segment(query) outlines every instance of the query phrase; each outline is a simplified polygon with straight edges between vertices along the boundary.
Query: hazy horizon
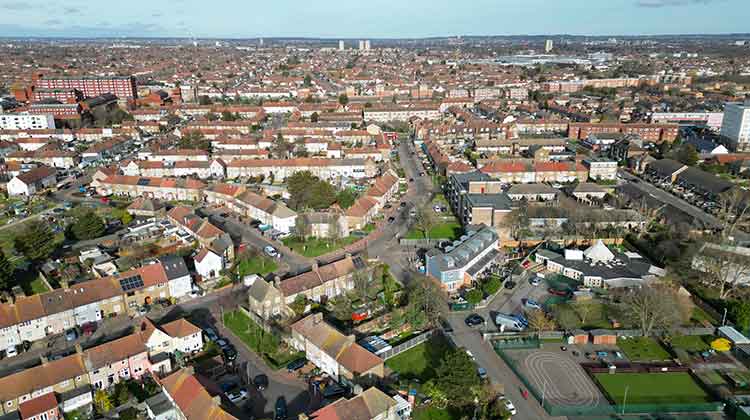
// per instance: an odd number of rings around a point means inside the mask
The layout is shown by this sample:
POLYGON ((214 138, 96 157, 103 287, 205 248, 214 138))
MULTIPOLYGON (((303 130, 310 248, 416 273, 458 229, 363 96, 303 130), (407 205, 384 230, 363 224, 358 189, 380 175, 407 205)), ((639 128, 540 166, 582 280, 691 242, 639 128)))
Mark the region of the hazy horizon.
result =
POLYGON ((273 3, 233 0, 221 0, 209 3, 195 0, 165 0, 158 2, 139 0, 115 3, 85 3, 79 0, 70 0, 60 4, 50 4, 42 0, 0 0, 0 37, 37 37, 106 38, 129 37, 160 38, 287 38, 356 39, 360 38, 405 39, 465 36, 615 36, 714 35, 742 34, 748 31, 747 22, 750 15, 750 2, 742 0, 571 0, 566 2, 545 0, 473 0, 470 4, 441 0, 374 0, 362 2, 279 0, 273 3))

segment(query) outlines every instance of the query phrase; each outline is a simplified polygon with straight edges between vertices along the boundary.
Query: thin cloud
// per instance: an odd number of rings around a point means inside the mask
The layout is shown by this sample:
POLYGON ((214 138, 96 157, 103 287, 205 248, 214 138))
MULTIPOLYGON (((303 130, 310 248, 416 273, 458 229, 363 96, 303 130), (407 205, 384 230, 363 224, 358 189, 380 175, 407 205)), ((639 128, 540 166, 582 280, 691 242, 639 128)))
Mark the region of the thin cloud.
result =
POLYGON ((718 2, 723 0, 638 0, 636 4, 640 7, 651 8, 674 7, 686 6, 695 5, 705 5, 718 2))
POLYGON ((62 10, 67 14, 78 14, 82 11, 78 8, 74 7, 66 7, 62 10))
POLYGON ((4 2, 0 3, 0 7, 1 9, 12 10, 25 10, 30 9, 34 6, 26 2, 14 1, 10 1, 12 2, 4 2))

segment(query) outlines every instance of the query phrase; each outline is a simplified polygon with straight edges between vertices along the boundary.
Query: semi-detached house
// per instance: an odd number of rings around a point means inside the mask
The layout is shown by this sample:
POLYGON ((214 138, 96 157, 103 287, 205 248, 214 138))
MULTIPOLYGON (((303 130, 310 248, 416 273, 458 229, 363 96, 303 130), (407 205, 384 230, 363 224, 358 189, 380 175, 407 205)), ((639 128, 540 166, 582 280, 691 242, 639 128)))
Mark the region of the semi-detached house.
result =
POLYGON ((242 216, 258 220, 263 224, 270 225, 275 229, 282 232, 290 232, 293 228, 298 214, 283 204, 267 198, 248 190, 244 187, 230 184, 217 183, 204 190, 206 203, 224 206, 242 216))
POLYGON ((134 312, 139 308, 160 299, 183 297, 189 293, 192 287, 192 280, 182 258, 176 257, 164 257, 158 262, 115 275, 76 284, 70 287, 27 297, 20 297, 11 302, 0 305, 0 350, 19 345, 25 341, 34 342, 50 335, 60 334, 71 327, 80 326, 124 313, 134 312))
POLYGON ((292 344, 297 350, 305 352, 306 358, 337 381, 353 383, 385 377, 384 360, 366 350, 355 342, 354 336, 346 336, 324 321, 321 312, 307 316, 291 326, 292 336, 292 344))
POLYGON ((75 353, 56 360, 43 359, 41 364, 0 378, 0 414, 9 414, 23 408, 24 403, 49 395, 53 395, 64 413, 89 405, 93 402, 93 391, 97 389, 105 389, 123 380, 138 379, 149 372, 161 377, 173 369, 169 355, 177 351, 190 352, 201 349, 203 345, 200 330, 183 318, 157 327, 145 318, 143 324, 133 333, 106 343, 84 350, 77 346, 75 353), (161 340, 161 346, 153 346, 154 338, 161 340), (154 334, 155 330, 161 333, 158 337, 154 334))

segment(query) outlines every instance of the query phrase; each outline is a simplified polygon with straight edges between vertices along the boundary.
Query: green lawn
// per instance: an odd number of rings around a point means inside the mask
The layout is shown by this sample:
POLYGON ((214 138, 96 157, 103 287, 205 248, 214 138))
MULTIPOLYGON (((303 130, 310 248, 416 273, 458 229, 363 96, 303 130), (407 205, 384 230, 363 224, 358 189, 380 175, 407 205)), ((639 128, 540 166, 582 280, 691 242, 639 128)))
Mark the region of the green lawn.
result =
POLYGON ((50 290, 42 280, 41 277, 37 277, 28 283, 28 288, 31 294, 39 294, 44 293, 50 291, 50 290))
POLYGON ((580 313, 576 311, 575 303, 564 302, 556 304, 551 307, 552 312, 556 320, 560 326, 566 329, 575 329, 582 328, 587 330, 604 328, 605 329, 612 328, 609 319, 610 315, 616 315, 612 317, 617 318, 616 314, 610 314, 612 310, 611 306, 596 302, 591 303, 591 308, 589 312, 585 314, 585 323, 580 315, 584 312, 580 313))
POLYGON ((710 349, 710 341, 716 337, 708 335, 710 336, 676 336, 671 338, 671 344, 673 348, 677 349, 679 348, 694 353, 702 352, 710 349))
POLYGON ((615 374, 602 373, 593 375, 617 405, 622 404, 625 392, 627 388, 627 399, 626 404, 682 404, 711 402, 712 400, 693 379, 688 373, 621 373, 615 374))
POLYGON ((350 236, 345 238, 335 239, 337 240, 322 238, 308 238, 303 241, 296 237, 290 237, 283 240, 284 245, 288 247, 298 254, 312 258, 331 252, 349 245, 360 239, 360 238, 350 236))
POLYGON ((416 379, 422 384, 435 377, 435 369, 440 362, 445 353, 451 348, 446 339, 440 335, 436 335, 426 342, 418 345, 386 361, 385 365, 399 374, 400 378, 409 380, 416 379))
MULTIPOLYGON (((459 238, 463 232, 462 226, 457 221, 453 221, 435 225, 429 232, 429 239, 442 239, 455 240, 459 238)), ((424 233, 416 229, 412 229, 406 234, 405 239, 425 239, 424 233)))
POLYGON ((290 361, 305 355, 295 352, 287 351, 280 346, 280 341, 278 337, 265 331, 246 315, 238 310, 224 313, 224 325, 243 341, 246 346, 255 352, 262 355, 264 359, 270 366, 276 369, 283 367, 290 361))
POLYGON ((262 276, 275 271, 278 269, 278 265, 276 261, 264 256, 257 256, 255 257, 241 260, 237 267, 238 273, 241 278, 250 274, 258 274, 262 276))
POLYGON ((652 338, 648 337, 633 337, 635 338, 621 339, 617 339, 617 345, 625 354, 630 361, 646 362, 653 361, 660 361, 672 359, 671 358, 670 354, 663 348, 659 342, 652 338))
POLYGON ((416 408, 411 417, 415 420, 457 420, 463 417, 458 413, 454 413, 455 410, 445 409, 441 409, 431 406, 427 406, 429 407, 416 408))

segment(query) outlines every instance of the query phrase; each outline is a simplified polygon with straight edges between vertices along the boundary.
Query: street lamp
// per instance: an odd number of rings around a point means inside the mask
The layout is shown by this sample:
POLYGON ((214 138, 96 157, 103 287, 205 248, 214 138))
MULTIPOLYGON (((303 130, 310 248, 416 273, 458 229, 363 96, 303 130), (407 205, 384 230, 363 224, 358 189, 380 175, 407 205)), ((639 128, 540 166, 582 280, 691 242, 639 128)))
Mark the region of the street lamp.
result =
POLYGON ((622 414, 624 415, 625 411, 626 401, 629 388, 629 385, 626 385, 626 387, 623 399, 623 405, 621 413, 622 414))

